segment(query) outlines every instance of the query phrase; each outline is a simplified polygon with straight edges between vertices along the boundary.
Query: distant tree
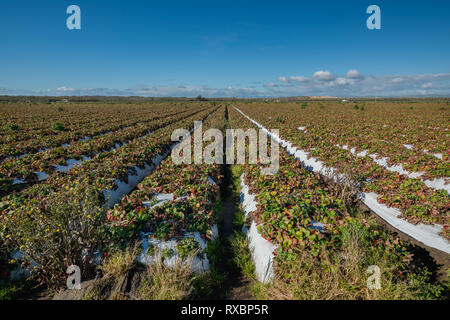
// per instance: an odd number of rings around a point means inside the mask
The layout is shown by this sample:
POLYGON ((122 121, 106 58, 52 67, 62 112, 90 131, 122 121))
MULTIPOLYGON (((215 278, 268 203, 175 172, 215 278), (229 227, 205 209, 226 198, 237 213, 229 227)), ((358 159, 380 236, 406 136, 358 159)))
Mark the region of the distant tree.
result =
POLYGON ((198 95, 196 99, 198 101, 206 101, 208 100, 200 95, 198 95))

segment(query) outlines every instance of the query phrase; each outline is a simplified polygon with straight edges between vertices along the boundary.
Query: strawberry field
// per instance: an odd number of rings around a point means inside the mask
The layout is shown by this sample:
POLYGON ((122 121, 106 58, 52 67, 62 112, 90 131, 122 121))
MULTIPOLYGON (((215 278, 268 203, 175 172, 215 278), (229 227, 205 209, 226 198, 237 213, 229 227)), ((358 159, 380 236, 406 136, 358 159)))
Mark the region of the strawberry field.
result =
POLYGON ((249 117, 267 128, 280 128, 280 136, 322 163, 326 168, 333 168, 335 174, 347 174, 361 191, 377 193, 377 202, 400 210, 403 218, 414 224, 420 223, 441 225, 441 236, 448 239, 450 234, 448 228, 450 213, 449 193, 450 187, 449 138, 448 105, 444 103, 378 103, 368 102, 360 104, 336 102, 308 103, 273 104, 269 103, 249 104, 237 104, 238 108, 249 117))
POLYGON ((83 299, 159 299, 226 298, 233 273, 247 278, 246 286, 253 298, 273 299, 441 299, 448 294, 448 280, 441 280, 448 269, 449 181, 448 103, 405 102, 308 102, 182 101, 173 102, 155 101, 140 103, 0 103, 0 249, 1 285, 25 281, 45 290, 63 289, 67 278, 66 269, 72 265, 80 266, 82 279, 101 279, 83 293, 83 299), (229 129, 264 129, 273 145, 280 145, 279 168, 275 175, 263 175, 260 163, 231 164, 224 161, 217 163, 175 164, 171 153, 177 144, 170 136, 179 128, 204 135, 211 128, 223 134, 229 129), (382 269, 383 285, 377 292, 366 289, 367 269, 374 265, 382 269), (439 267, 417 255, 417 244, 433 253, 433 258, 445 263, 439 267), (194 127, 194 121, 202 121, 201 129, 194 127), (271 134, 272 129, 279 129, 279 135, 271 134), (136 288, 131 293, 125 287, 136 288))
MULTIPOLYGON (((353 119, 355 128, 371 125, 357 121, 356 108, 347 109, 339 103, 328 105, 328 110, 323 112, 325 103, 303 104, 236 103, 230 110, 230 124, 238 128, 255 128, 280 129, 280 136, 272 136, 274 143, 279 143, 283 148, 280 154, 280 167, 278 173, 272 176, 262 175, 258 165, 247 165, 242 167, 240 177, 243 188, 243 207, 247 214, 245 225, 257 225, 257 231, 266 242, 265 247, 273 251, 268 263, 263 263, 261 278, 269 277, 273 279, 270 287, 258 287, 259 298, 303 299, 318 298, 335 299, 363 297, 371 299, 376 298, 369 293, 359 291, 360 281, 357 269, 362 270, 382 259, 391 273, 391 285, 395 287, 427 277, 427 271, 411 271, 415 254, 407 241, 402 240, 395 234, 384 231, 371 215, 361 214, 359 207, 361 192, 375 186, 386 186, 375 190, 379 192, 400 192, 405 203, 384 201, 382 197, 378 198, 380 203, 405 209, 402 216, 411 223, 444 224, 432 237, 439 238, 446 244, 449 202, 447 191, 427 187, 423 182, 388 170, 371 162, 372 158, 356 157, 345 149, 333 147, 338 143, 358 146, 360 133, 330 118, 339 115, 339 119, 353 119), (306 160, 301 159, 293 145, 309 151, 308 158, 317 157, 328 166, 339 170, 318 170, 306 160), (415 204, 424 206, 423 213, 428 212, 428 216, 412 219, 407 215, 415 204), (338 283, 355 286, 349 291, 342 288, 338 283), (356 182, 341 178, 344 173, 353 179, 359 178, 356 182), (329 122, 335 130, 328 129, 329 122), (432 196, 424 197, 425 192, 432 196), (346 268, 352 264, 351 271, 346 268)), ((395 299, 395 289, 377 293, 385 299, 395 299)), ((436 146, 429 150, 444 152, 441 140, 437 140, 436 146)), ((369 149, 371 153, 380 150, 368 144, 356 150, 369 149)), ((445 155, 440 165, 448 170, 448 159, 445 155)), ((253 260, 257 264, 261 257, 253 253, 253 260)), ((440 108, 435 108, 438 115, 444 116, 440 108)), ((376 120, 375 113, 365 117, 376 120)), ((443 256, 449 257, 445 245, 443 256)), ((397 106, 381 106, 388 110, 397 106)), ((377 133, 386 139, 390 132, 384 135, 377 133)), ((436 158, 426 158, 434 163, 436 158)), ((401 151, 408 154, 408 147, 401 151)), ((252 247, 259 247, 256 242, 252 247)))

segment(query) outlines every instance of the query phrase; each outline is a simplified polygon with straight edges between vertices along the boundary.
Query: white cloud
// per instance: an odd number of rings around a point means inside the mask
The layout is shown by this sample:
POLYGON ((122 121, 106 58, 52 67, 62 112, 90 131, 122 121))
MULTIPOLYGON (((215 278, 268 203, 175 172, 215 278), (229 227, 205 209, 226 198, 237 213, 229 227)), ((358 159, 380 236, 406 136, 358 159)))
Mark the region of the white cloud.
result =
POLYGON ((391 79, 391 82, 395 83, 399 83, 404 81, 406 80, 402 77, 395 77, 391 79))
POLYGON ((296 82, 305 82, 309 81, 309 79, 305 77, 299 76, 290 76, 289 79, 289 81, 296 82))
POLYGON ((75 89, 64 86, 62 86, 56 89, 59 92, 72 92, 77 90, 75 89))
POLYGON ((314 78, 320 81, 331 81, 335 79, 336 77, 337 76, 333 75, 328 71, 325 71, 321 70, 319 71, 318 71, 313 74, 313 78, 314 78))
POLYGON ((299 82, 305 82, 310 81, 310 79, 306 77, 300 76, 291 76, 287 77, 283 76, 281 77, 279 77, 278 80, 280 82, 288 83, 299 82))
POLYGON ((360 79, 364 78, 364 75, 359 72, 359 71, 355 69, 352 69, 348 71, 346 75, 346 78, 355 79, 360 79))
POLYGON ((391 75, 379 76, 363 75, 356 70, 352 69, 343 76, 333 76, 329 71, 318 71, 310 78, 304 78, 308 81, 294 82, 288 77, 288 81, 279 85, 279 88, 267 88, 269 92, 268 95, 279 96, 316 95, 339 96, 348 97, 353 96, 357 97, 372 96, 388 97, 393 96, 415 97, 416 96, 450 96, 450 73, 409 75, 391 75))
POLYGON ((338 85, 342 86, 352 84, 352 81, 348 79, 344 78, 336 78, 334 82, 337 86, 338 85))
MULTIPOLYGON (((313 96, 368 97, 372 96, 387 97, 399 96, 403 97, 426 96, 450 96, 450 73, 409 75, 394 75, 376 76, 366 75, 362 78, 347 77, 349 73, 339 76, 333 75, 327 71, 317 71, 312 77, 292 76, 279 77, 277 82, 270 81, 249 87, 239 86, 225 86, 221 88, 213 88, 205 86, 183 85, 163 85, 141 86, 124 89, 98 88, 74 88, 63 86, 53 89, 25 90, 0 87, 0 95, 33 95, 66 96, 91 96, 95 95, 106 96, 138 96, 161 97, 195 97, 199 95, 206 97, 267 97, 308 95, 313 96)), ((353 72, 352 76, 357 75, 353 72)))

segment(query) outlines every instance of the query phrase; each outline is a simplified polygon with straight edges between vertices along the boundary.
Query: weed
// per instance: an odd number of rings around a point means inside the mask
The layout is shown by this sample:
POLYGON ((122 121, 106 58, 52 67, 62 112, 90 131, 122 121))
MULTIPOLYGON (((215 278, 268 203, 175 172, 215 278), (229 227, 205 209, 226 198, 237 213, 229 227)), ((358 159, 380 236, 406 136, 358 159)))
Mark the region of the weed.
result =
POLYGON ((248 241, 247 237, 243 234, 239 232, 235 232, 233 236, 230 241, 232 249, 234 254, 233 259, 234 264, 241 270, 243 274, 249 278, 254 278, 255 267, 252 261, 251 254, 248 248, 248 241))
POLYGON ((57 131, 65 131, 66 129, 64 125, 65 124, 63 124, 59 122, 54 122, 51 127, 52 130, 57 131))
POLYGON ((18 131, 20 128, 17 124, 11 123, 4 125, 4 130, 9 131, 18 131))

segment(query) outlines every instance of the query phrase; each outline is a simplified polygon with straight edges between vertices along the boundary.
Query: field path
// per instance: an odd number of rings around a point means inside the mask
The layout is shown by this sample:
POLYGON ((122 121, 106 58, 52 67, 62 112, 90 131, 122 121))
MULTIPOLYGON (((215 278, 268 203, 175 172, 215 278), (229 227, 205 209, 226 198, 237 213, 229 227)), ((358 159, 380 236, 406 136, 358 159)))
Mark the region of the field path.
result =
MULTIPOLYGON (((234 254, 231 243, 232 238, 237 229, 234 223, 236 212, 236 208, 239 204, 239 193, 233 188, 233 178, 230 165, 222 163, 221 168, 223 179, 221 185, 221 192, 222 210, 219 219, 219 234, 221 250, 220 251, 220 256, 216 264, 217 271, 223 278, 220 284, 208 298, 213 299, 242 300, 255 300, 255 296, 251 293, 250 286, 251 280, 242 274, 240 269, 233 264, 233 258, 234 254)), ((228 110, 226 108, 225 117, 228 122, 228 110)), ((226 142, 224 143, 224 155, 225 151, 226 142)))
POLYGON ((225 253, 222 257, 219 268, 224 268, 223 272, 226 273, 226 278, 224 282, 223 291, 226 299, 235 300, 243 300, 256 299, 251 292, 249 286, 250 281, 243 276, 240 271, 233 268, 229 268, 229 262, 233 259, 233 254, 231 250, 230 238, 233 234, 235 229, 234 226, 234 218, 236 210, 237 199, 235 194, 230 194, 224 199, 221 223, 222 229, 222 243, 225 249, 225 253))

